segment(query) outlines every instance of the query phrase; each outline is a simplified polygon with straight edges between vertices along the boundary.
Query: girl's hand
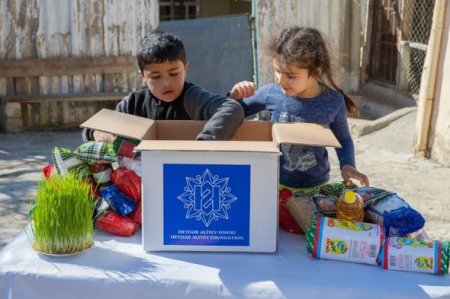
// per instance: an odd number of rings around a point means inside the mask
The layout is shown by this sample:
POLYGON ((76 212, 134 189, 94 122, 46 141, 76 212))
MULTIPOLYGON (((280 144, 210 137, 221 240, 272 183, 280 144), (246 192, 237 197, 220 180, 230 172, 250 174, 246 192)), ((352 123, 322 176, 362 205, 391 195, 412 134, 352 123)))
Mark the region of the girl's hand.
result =
POLYGON ((256 88, 256 86, 254 82, 244 81, 242 81, 234 85, 230 92, 229 97, 236 100, 252 96, 255 92, 256 88))
POLYGON ((369 185, 369 181, 367 176, 360 172, 354 167, 350 165, 344 165, 341 170, 341 174, 343 179, 345 183, 351 183, 350 179, 355 179, 359 180, 360 184, 365 186, 368 187, 369 185))

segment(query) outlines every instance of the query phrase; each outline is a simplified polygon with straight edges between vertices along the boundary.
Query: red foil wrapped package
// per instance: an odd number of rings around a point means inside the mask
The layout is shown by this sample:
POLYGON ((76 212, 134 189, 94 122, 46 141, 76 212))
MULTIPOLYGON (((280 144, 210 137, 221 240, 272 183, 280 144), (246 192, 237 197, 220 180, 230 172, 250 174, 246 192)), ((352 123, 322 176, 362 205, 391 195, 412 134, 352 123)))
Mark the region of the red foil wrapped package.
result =
POLYGON ((128 217, 133 220, 133 221, 137 223, 142 224, 142 208, 141 201, 137 201, 135 210, 128 215, 126 216, 128 217))
POLYGON ((141 179, 134 171, 121 167, 113 171, 111 177, 112 183, 127 196, 132 199, 136 201, 141 201, 141 179))
POLYGON ((104 231, 105 231, 114 235, 128 237, 133 235, 137 230, 139 226, 136 222, 126 217, 120 215, 112 211, 106 211, 103 215, 99 216, 99 217, 95 223, 97 227, 104 231))

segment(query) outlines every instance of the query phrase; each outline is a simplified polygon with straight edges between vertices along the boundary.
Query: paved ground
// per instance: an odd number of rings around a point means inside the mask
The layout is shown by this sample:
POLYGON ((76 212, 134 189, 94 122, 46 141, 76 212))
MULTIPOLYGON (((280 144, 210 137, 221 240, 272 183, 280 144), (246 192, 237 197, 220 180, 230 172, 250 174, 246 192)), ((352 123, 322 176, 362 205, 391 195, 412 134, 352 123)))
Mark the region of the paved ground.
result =
MULTIPOLYGON (((450 185, 448 181, 450 174, 450 168, 442 166, 429 160, 421 158, 415 158, 412 152, 412 143, 416 116, 415 109, 397 112, 397 115, 391 115, 380 121, 350 120, 351 125, 355 134, 355 140, 358 168, 369 176, 372 185, 396 192, 424 215, 427 221, 426 228, 428 234, 433 238, 450 239, 450 185), (372 132, 375 127, 378 131, 372 132)), ((63 132, 47 132, 16 134, 0 134, 0 249, 13 238, 25 225, 29 221, 28 214, 30 202, 34 200, 37 179, 43 166, 50 161, 51 150, 55 145, 73 149, 81 144, 80 131, 65 131, 63 132)), ((335 179, 339 179, 336 159, 333 149, 330 154, 333 167, 332 174, 335 179)))
POLYGON ((41 169, 50 161, 51 149, 55 146, 61 146, 73 149, 82 143, 80 131, 44 132, 17 134, 0 134, 0 248, 4 246, 10 239, 22 229, 29 220, 28 215, 30 204, 34 199, 36 187, 36 183, 40 176, 41 169))

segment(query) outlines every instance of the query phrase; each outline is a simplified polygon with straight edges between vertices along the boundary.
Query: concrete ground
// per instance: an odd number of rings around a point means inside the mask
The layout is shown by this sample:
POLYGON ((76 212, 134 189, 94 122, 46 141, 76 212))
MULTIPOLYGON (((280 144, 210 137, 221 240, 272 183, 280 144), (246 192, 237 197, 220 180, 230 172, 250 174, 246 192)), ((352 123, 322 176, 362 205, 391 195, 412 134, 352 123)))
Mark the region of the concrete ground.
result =
MULTIPOLYGON (((448 181, 450 174, 450 168, 442 166, 430 160, 414 156, 412 152, 412 142, 415 129, 416 108, 405 108, 373 121, 354 119, 349 121, 354 137, 358 169, 368 175, 372 186, 383 188, 397 193, 426 217, 426 230, 430 237, 437 239, 450 239, 450 221, 449 217, 450 195, 450 185, 448 181)), ((43 166, 50 161, 51 149, 55 146, 59 146, 74 149, 82 143, 79 130, 73 131, 41 132, 14 134, 0 134, 0 249, 20 232, 29 221, 28 212, 35 195, 36 183, 40 176, 40 172, 43 166)), ((332 179, 341 179, 334 150, 330 150, 330 158, 332 166, 332 179)))

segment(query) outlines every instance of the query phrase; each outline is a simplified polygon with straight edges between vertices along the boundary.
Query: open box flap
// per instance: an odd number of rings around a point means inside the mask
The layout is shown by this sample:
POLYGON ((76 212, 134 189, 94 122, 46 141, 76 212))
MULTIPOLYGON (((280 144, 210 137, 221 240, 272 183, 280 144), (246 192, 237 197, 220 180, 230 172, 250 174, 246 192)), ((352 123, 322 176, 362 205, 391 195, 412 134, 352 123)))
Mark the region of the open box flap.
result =
POLYGON ((321 125, 309 123, 275 123, 272 127, 272 136, 274 140, 278 145, 282 143, 301 144, 306 145, 317 146, 342 147, 332 132, 328 127, 321 125))
POLYGON ((199 141, 191 140, 189 141, 185 140, 181 141, 173 140, 143 140, 135 149, 135 151, 157 150, 158 151, 211 151, 234 152, 254 152, 275 153, 279 153, 279 150, 276 144, 270 141, 199 141))
POLYGON ((156 134, 156 130, 154 125, 155 121, 147 118, 136 116, 107 109, 103 109, 81 124, 80 127, 92 129, 114 134, 115 135, 141 140, 146 139, 154 139, 156 134))
POLYGON ((272 123, 269 121, 261 121, 247 120, 243 121, 233 137, 232 140, 241 141, 272 141, 272 123))

